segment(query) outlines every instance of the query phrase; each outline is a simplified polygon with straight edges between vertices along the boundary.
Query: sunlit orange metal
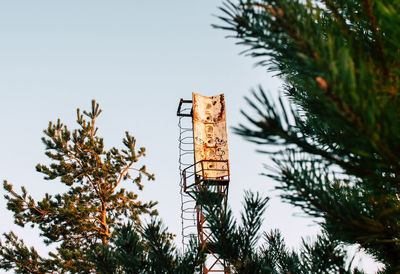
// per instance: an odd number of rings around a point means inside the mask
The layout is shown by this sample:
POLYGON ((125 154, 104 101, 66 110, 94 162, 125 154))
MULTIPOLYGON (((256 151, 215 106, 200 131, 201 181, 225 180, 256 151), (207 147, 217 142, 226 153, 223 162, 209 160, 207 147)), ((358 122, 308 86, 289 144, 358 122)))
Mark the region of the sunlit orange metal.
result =
POLYGON ((195 163, 198 163, 195 167, 196 172, 202 170, 205 177, 209 179, 214 178, 218 178, 228 176, 229 171, 229 167, 225 161, 229 159, 227 135, 225 102, 224 99, 224 94, 208 97, 193 93, 193 123, 195 158, 195 163), (211 160, 221 160, 218 162, 214 162, 211 160))
MULTIPOLYGON (((223 215, 226 210, 227 199, 230 177, 226 117, 226 112, 224 94, 208 97, 193 93, 192 101, 181 99, 178 108, 177 115, 183 117, 192 117, 193 133, 193 137, 194 163, 184 168, 182 172, 182 179, 184 192, 188 194, 194 199, 197 199, 195 193, 206 187, 211 191, 220 194, 223 198, 221 204, 215 205, 221 207, 223 215), (190 112, 183 112, 182 104, 192 103, 192 108, 190 112)), ((212 235, 207 222, 207 217, 204 213, 202 207, 196 202, 197 235, 200 248, 205 248, 212 235)), ((207 258, 201 271, 205 274, 210 273, 229 273, 229 266, 212 250, 206 250, 207 258)))

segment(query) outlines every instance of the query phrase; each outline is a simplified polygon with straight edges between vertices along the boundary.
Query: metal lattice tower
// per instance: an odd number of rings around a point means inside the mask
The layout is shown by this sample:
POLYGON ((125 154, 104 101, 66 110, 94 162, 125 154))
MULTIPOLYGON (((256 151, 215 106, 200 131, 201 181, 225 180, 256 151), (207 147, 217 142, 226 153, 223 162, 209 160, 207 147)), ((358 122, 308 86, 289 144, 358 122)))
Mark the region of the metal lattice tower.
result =
POLYGON ((207 222, 207 217, 202 208, 197 202, 195 193, 200 191, 205 188, 222 196, 221 202, 214 205, 221 208, 222 213, 226 213, 226 207, 230 177, 228 151, 226 123, 226 118, 224 94, 208 97, 193 93, 193 100, 180 100, 177 113, 179 117, 179 126, 180 132, 179 143, 180 155, 179 153, 181 195, 182 205, 181 209, 182 225, 182 242, 185 250, 189 241, 190 237, 196 236, 198 241, 199 247, 205 250, 207 257, 202 269, 202 273, 229 273, 227 264, 214 252, 206 247, 206 243, 210 241, 212 235, 207 222))

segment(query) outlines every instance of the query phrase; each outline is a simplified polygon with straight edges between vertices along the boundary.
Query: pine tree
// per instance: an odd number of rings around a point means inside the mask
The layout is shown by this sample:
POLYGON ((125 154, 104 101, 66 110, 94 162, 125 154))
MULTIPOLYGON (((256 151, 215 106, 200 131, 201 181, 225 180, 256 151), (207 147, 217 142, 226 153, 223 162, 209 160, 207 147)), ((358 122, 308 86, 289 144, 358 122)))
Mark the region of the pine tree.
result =
POLYGON ((161 222, 154 219, 147 225, 138 227, 128 224, 122 227, 115 233, 111 239, 111 244, 100 246, 90 253, 89 259, 96 265, 96 270, 100 273, 141 273, 146 274, 150 273, 159 274, 163 273, 178 274, 200 273, 200 268, 204 260, 204 253, 200 251, 194 239, 184 253, 179 252, 172 241, 173 235, 168 232, 161 222))
POLYGON ((348 244, 356 244, 384 265, 387 273, 400 272, 400 202, 399 198, 400 188, 400 131, 399 106, 400 69, 400 2, 383 0, 349 0, 343 1, 321 0, 312 1, 290 0, 241 0, 237 2, 226 1, 222 7, 224 24, 219 27, 230 31, 240 44, 247 46, 246 54, 258 59, 258 64, 277 74, 285 83, 283 96, 277 102, 260 87, 248 101, 256 115, 244 113, 251 125, 241 125, 235 130, 247 139, 260 145, 260 150, 270 155, 276 163, 276 169, 267 174, 279 182, 279 188, 285 200, 301 208, 311 216, 317 217, 324 229, 338 241, 348 244))
POLYGON ((364 273, 352 265, 346 251, 341 244, 325 231, 312 242, 303 240, 299 251, 289 250, 279 230, 272 230, 268 232, 261 232, 263 217, 269 198, 264 198, 250 191, 245 192, 244 198, 243 209, 240 215, 239 221, 234 218, 232 211, 228 208, 227 212, 221 212, 220 207, 214 207, 215 203, 211 202, 209 197, 213 194, 206 191, 198 199, 205 210, 212 237, 208 244, 208 248, 220 255, 230 268, 230 273, 251 274, 278 273, 297 273, 301 274, 316 273, 364 273))
POLYGON ((154 220, 149 224, 140 228, 128 225, 123 227, 114 234, 111 240, 112 244, 99 247, 91 253, 90 259, 95 263, 97 271, 101 273, 152 273, 156 274, 164 273, 179 274, 202 273, 201 268, 206 250, 210 249, 228 264, 228 272, 244 274, 291 273, 305 274, 314 273, 364 273, 346 263, 348 258, 346 253, 337 240, 332 239, 326 234, 321 235, 313 243, 304 241, 299 252, 293 251, 286 247, 283 238, 278 230, 261 233, 260 229, 262 225, 264 212, 269 199, 250 192, 245 193, 244 206, 239 223, 233 216, 232 211, 222 212, 220 207, 215 207, 215 201, 221 198, 218 194, 206 190, 199 193, 197 200, 202 206, 206 214, 212 237, 205 248, 201 250, 194 239, 183 254, 177 250, 171 240, 171 236, 159 221, 154 220))
POLYGON ((48 165, 38 164, 36 169, 45 175, 45 179, 64 184, 68 188, 67 192, 54 195, 46 194, 42 200, 37 202, 28 194, 26 189, 22 186, 20 194, 14 191, 11 184, 4 182, 4 188, 9 193, 5 197, 7 201, 7 208, 14 213, 14 220, 16 224, 23 227, 28 224, 39 228, 46 244, 57 243, 56 252, 50 253, 48 258, 41 257, 33 247, 29 248, 12 232, 5 234, 5 241, 0 243, 0 268, 8 270, 12 269, 18 273, 60 273, 64 272, 81 273, 93 272, 94 266, 88 259, 88 252, 100 245, 106 245, 116 228, 120 227, 129 220, 137 226, 141 224, 139 216, 143 214, 156 215, 155 202, 144 203, 137 200, 138 195, 121 187, 123 181, 131 182, 141 190, 143 186, 142 181, 143 176, 150 180, 154 180, 154 175, 148 172, 145 166, 138 167, 138 162, 145 154, 145 148, 136 149, 136 139, 127 132, 123 141, 125 148, 121 150, 114 147, 109 150, 105 149, 103 139, 97 135, 97 128, 95 123, 101 112, 98 104, 93 99, 91 112, 77 110, 77 118, 78 128, 71 131, 59 120, 55 123, 50 122, 42 140, 46 148, 46 154, 52 162, 48 165))

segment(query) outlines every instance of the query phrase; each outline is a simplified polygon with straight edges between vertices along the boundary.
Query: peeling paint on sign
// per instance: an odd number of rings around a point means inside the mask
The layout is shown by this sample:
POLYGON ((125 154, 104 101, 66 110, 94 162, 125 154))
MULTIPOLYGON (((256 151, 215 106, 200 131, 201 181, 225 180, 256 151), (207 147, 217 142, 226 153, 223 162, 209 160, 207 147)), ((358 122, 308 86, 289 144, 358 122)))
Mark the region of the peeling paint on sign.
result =
POLYGON ((208 97, 193 93, 193 124, 194 142, 195 156, 196 168, 196 174, 200 175, 203 171, 204 176, 208 178, 216 178, 228 176, 229 172, 229 168, 227 160, 229 159, 227 137, 226 116, 224 94, 208 97), (197 162, 202 161, 202 163, 197 162))

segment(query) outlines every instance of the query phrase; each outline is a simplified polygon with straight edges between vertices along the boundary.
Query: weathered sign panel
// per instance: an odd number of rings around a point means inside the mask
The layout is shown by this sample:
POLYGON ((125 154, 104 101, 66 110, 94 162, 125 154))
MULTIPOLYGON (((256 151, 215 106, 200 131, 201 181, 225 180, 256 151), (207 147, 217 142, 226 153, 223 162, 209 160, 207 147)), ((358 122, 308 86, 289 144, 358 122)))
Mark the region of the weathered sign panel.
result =
POLYGON ((193 128, 194 138, 195 160, 196 164, 195 169, 196 174, 203 176, 209 179, 214 178, 218 178, 228 176, 229 172, 229 166, 228 161, 229 157, 227 136, 226 117, 224 94, 208 97, 193 93, 193 128))

